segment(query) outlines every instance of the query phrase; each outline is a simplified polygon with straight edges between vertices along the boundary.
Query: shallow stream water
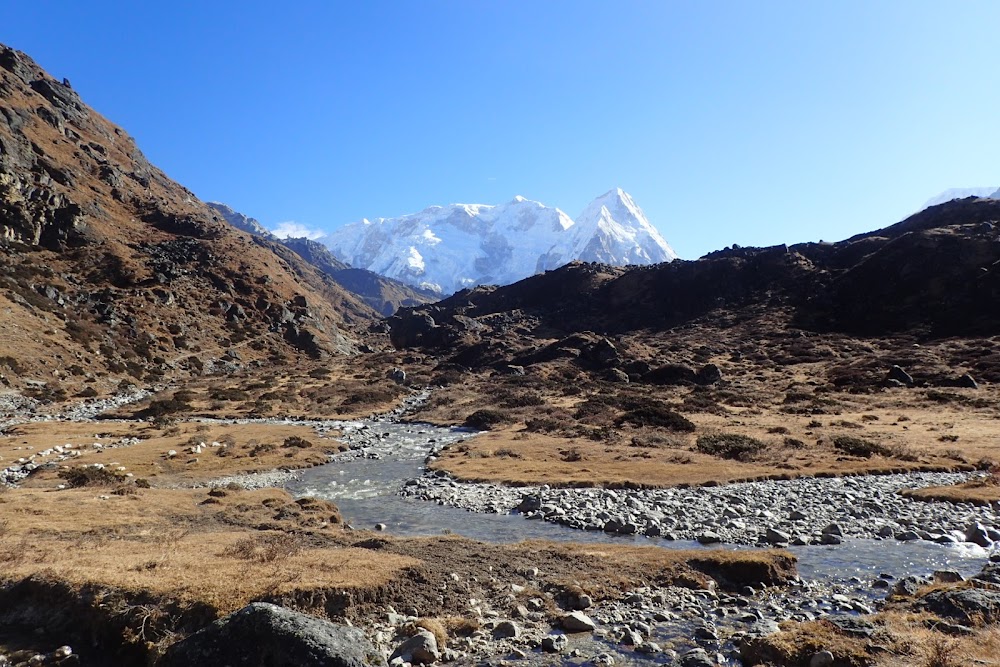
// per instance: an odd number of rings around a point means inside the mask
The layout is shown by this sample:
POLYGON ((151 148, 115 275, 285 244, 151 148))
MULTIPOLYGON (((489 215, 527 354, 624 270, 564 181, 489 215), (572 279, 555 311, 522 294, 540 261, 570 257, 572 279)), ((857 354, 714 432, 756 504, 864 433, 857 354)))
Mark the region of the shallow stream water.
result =
MULTIPOLYGON (((597 531, 583 531, 548 522, 526 520, 519 514, 501 513, 479 513, 402 496, 398 493, 405 483, 424 474, 424 460, 433 447, 473 437, 469 431, 428 425, 372 421, 346 429, 344 440, 361 448, 336 457, 331 463, 304 471, 286 486, 295 495, 309 495, 329 499, 339 506, 347 522, 359 528, 371 528, 380 523, 393 535, 408 536, 454 533, 482 541, 510 542, 534 538, 571 541, 653 545, 674 549, 734 548, 730 546, 705 547, 694 541, 671 541, 650 537, 612 535, 597 531)), ((863 582, 859 589, 870 590, 866 584, 883 572, 898 578, 910 574, 926 575, 936 569, 956 569, 965 576, 978 571, 989 554, 983 549, 971 544, 941 545, 924 541, 905 542, 855 539, 836 546, 789 547, 799 560, 799 573, 804 579, 855 583, 863 582)), ((884 596, 884 591, 872 591, 873 595, 884 596)))
MULTIPOLYGON (((528 520, 499 504, 485 512, 475 512, 399 494, 407 483, 424 475, 427 456, 441 447, 476 435, 465 430, 385 421, 366 421, 345 426, 342 438, 353 450, 337 456, 329 464, 303 471, 285 485, 293 495, 325 497, 338 505, 347 522, 358 528, 370 529, 381 523, 390 534, 409 536, 455 533, 481 541, 510 542, 534 538, 580 542, 652 545, 670 549, 734 549, 732 545, 703 546, 693 541, 607 534, 600 531, 581 530, 542 520, 528 520)), ((885 589, 871 586, 874 580, 885 574, 897 579, 909 575, 926 575, 938 569, 956 570, 966 577, 979 572, 989 553, 973 544, 942 545, 926 541, 899 542, 895 540, 847 539, 840 545, 789 547, 798 560, 798 571, 804 583, 801 588, 756 594, 754 603, 768 615, 766 607, 807 609, 820 614, 837 612, 837 606, 826 604, 837 592, 872 608, 886 595, 885 589)), ((574 638, 571 646, 583 656, 610 655, 616 664, 644 665, 669 662, 666 654, 643 655, 605 638, 585 636, 574 638)), ((691 618, 658 625, 650 638, 683 651, 697 645, 690 637, 700 621, 691 618)), ((734 644, 722 642, 717 656, 724 664, 739 665, 734 644)), ((551 664, 551 659, 537 653, 528 657, 530 663, 551 664)), ((585 658, 563 657, 562 664, 586 663, 585 658)))

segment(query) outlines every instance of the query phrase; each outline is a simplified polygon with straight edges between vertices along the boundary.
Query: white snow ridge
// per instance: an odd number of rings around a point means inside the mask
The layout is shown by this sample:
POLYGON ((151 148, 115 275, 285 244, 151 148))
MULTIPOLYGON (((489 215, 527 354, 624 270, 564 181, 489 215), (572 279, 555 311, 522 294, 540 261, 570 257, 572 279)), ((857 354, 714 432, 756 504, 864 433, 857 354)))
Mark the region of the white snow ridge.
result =
POLYGON ((616 265, 649 264, 674 260, 677 256, 627 193, 617 188, 595 199, 574 221, 562 211, 519 196, 499 206, 454 204, 445 207, 433 206, 413 215, 362 221, 344 226, 321 239, 338 258, 358 268, 363 268, 446 295, 478 284, 508 284, 578 259, 616 265))

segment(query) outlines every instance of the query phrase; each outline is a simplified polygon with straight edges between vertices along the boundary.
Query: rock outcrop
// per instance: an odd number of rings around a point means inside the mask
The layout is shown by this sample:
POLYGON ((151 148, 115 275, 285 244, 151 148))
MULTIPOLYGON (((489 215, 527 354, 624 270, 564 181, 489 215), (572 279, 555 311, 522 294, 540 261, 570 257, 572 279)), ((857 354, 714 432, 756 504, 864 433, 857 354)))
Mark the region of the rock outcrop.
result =
POLYGON ((234 230, 196 197, 148 162, 130 136, 85 105, 75 90, 46 73, 25 54, 0 45, 0 295, 0 357, 17 360, 3 375, 3 383, 20 389, 28 379, 52 386, 93 379, 100 374, 146 379, 196 373, 219 362, 230 349, 238 348, 246 364, 303 355, 315 357, 350 352, 355 346, 353 330, 366 328, 377 312, 281 244, 234 230))
POLYGON ((339 625, 267 603, 253 603, 171 646, 157 663, 157 667, 186 667, 194 665, 230 665, 242 667, 374 667, 386 665, 386 661, 359 629, 339 625))

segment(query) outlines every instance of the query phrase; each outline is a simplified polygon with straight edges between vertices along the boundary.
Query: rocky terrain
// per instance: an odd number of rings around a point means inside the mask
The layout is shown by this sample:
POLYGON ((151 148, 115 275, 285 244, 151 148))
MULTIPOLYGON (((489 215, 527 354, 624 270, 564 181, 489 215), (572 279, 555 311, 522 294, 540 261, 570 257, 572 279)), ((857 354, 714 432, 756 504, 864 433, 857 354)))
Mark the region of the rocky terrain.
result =
POLYGON ((147 161, 131 137, 89 108, 69 85, 46 74, 26 55, 2 46, 0 53, 0 229, 4 304, 0 312, 0 369, 4 385, 43 397, 106 392, 124 378, 132 382, 198 374, 221 363, 349 353, 357 346, 354 330, 368 326, 376 311, 282 245, 234 230, 213 211, 147 161))

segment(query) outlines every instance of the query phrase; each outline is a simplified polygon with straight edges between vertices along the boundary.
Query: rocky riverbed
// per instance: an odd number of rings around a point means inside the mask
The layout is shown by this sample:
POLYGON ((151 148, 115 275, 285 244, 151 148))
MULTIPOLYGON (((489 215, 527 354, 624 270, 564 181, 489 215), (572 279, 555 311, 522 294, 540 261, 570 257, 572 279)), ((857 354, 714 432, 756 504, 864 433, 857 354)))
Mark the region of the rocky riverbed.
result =
POLYGON ((971 478, 969 473, 921 473, 833 478, 806 478, 784 481, 766 481, 681 489, 630 490, 522 487, 461 483, 439 472, 408 481, 401 491, 402 495, 478 512, 493 513, 521 512, 525 519, 548 521, 583 530, 629 535, 638 534, 668 540, 696 540, 702 544, 723 543, 748 546, 805 545, 836 545, 849 538, 930 541, 945 544, 969 542, 988 548, 1000 539, 1000 507, 965 504, 943 505, 907 499, 898 493, 901 489, 954 484, 971 478))
MULTIPOLYGON (((460 510, 498 515, 524 526, 523 535, 544 536, 548 532, 572 533, 580 542, 630 540, 665 546, 692 546, 692 541, 721 548, 788 545, 800 558, 802 578, 783 588, 747 587, 731 591, 646 586, 597 605, 584 594, 553 628, 551 591, 539 590, 536 597, 522 600, 529 584, 498 580, 486 562, 479 580, 492 594, 469 598, 467 616, 477 620, 479 629, 437 651, 439 658, 467 663, 506 658, 548 663, 553 655, 566 664, 670 663, 693 667, 737 663, 743 640, 773 632, 781 621, 824 618, 855 625, 880 607, 887 591, 909 590, 917 580, 906 578, 942 569, 947 580, 970 575, 1000 544, 998 507, 925 503, 900 496, 899 489, 950 484, 970 478, 968 474, 934 473, 756 482, 713 487, 649 490, 565 489, 461 483, 442 473, 428 473, 424 467, 443 448, 475 435, 472 431, 402 423, 398 420, 427 394, 415 394, 396 410, 364 420, 235 420, 242 423, 308 424, 322 437, 336 437, 349 447, 325 466, 304 471, 277 471, 215 479, 213 485, 235 482, 247 488, 284 485, 296 492, 324 496, 355 510, 367 526, 383 519, 388 502, 405 503, 404 514, 414 507, 431 516, 425 525, 490 541, 490 523, 460 510), (805 560, 805 552, 823 555, 805 560)), ((400 633, 419 620, 419 609, 386 609, 384 617, 367 628, 375 643, 390 657, 401 645, 400 633)), ((17 476, 44 462, 75 456, 74 449, 27 452, 17 476)), ((75 411, 67 417, 78 421, 90 418, 89 412, 75 411)), ((97 442, 89 446, 129 446, 130 442, 97 442)))

